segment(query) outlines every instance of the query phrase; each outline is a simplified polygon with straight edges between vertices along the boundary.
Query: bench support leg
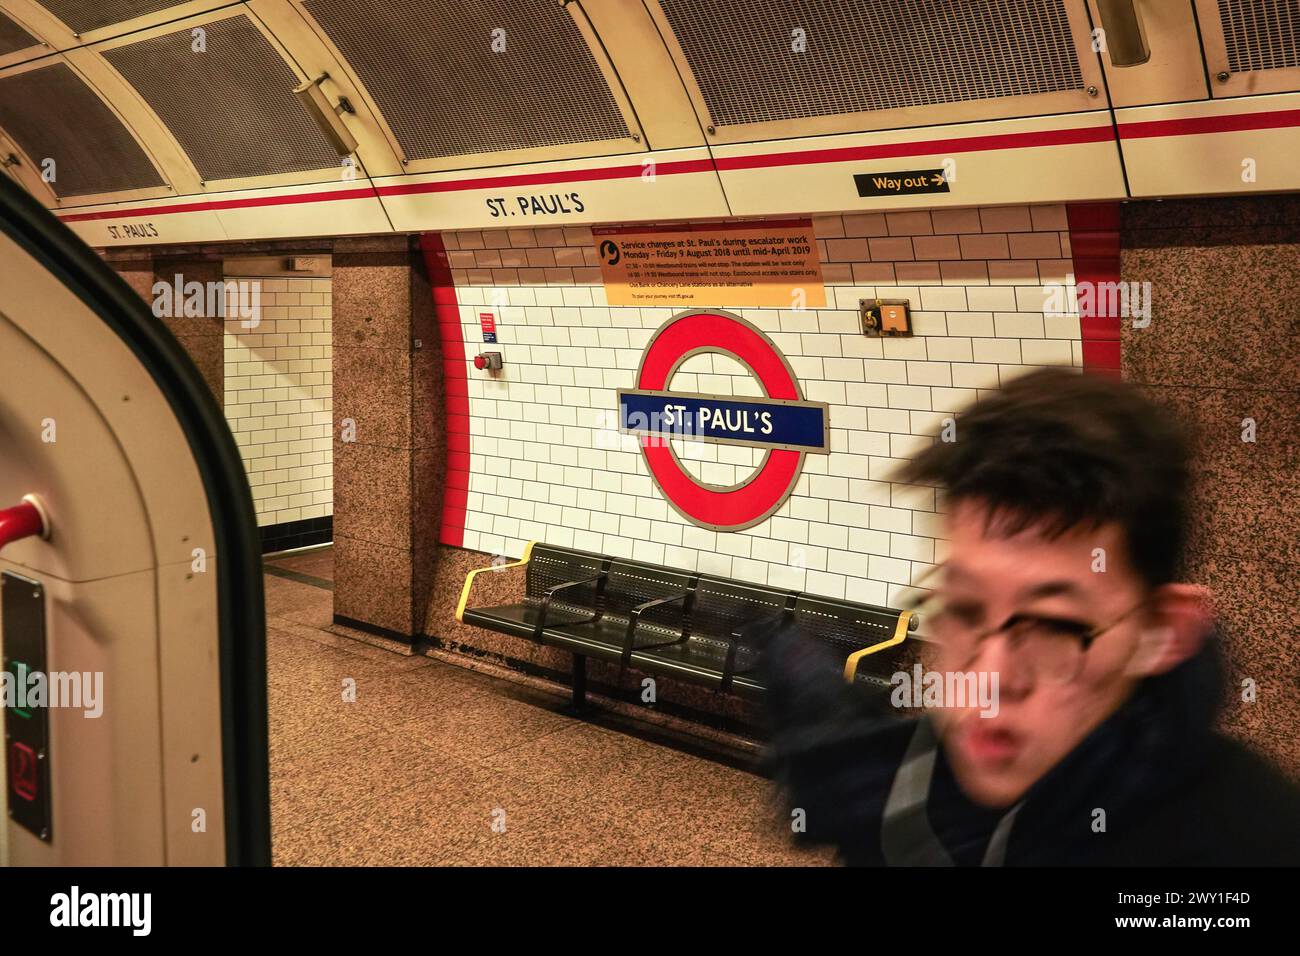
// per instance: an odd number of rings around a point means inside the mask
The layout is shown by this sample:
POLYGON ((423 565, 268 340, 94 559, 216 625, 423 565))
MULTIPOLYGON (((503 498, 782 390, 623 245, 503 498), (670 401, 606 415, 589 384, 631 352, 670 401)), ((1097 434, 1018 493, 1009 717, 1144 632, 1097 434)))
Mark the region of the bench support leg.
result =
POLYGON ((573 654, 573 706, 576 711, 582 711, 586 708, 587 660, 586 655, 573 654))

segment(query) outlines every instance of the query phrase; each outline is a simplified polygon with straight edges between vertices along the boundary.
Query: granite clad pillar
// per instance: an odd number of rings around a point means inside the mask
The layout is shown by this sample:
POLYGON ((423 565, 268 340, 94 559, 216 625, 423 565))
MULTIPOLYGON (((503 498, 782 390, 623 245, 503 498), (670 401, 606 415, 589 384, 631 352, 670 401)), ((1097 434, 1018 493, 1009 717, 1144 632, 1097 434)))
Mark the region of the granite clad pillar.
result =
MULTIPOLYGON (((159 318, 176 337, 194 362, 220 407, 224 407, 225 382, 224 319, 217 309, 204 308, 201 316, 185 316, 184 296, 173 304, 172 314, 159 318)), ((164 282, 174 288, 179 274, 182 291, 189 282, 199 282, 205 290, 213 287, 207 283, 223 283, 223 264, 221 258, 197 257, 189 258, 154 258, 152 282, 164 282)), ((152 304, 153 297, 151 292, 148 298, 152 304)))
POLYGON ((334 248, 333 309, 335 620, 340 624, 407 640, 418 634, 425 619, 435 566, 444 456, 441 422, 441 369, 432 295, 420 251, 414 237, 339 239, 334 248))
POLYGON ((102 256, 115 271, 148 303, 152 304, 153 296, 152 289, 155 281, 152 251, 147 248, 137 248, 119 251, 113 250, 100 250, 102 256))
MULTIPOLYGON (((130 247, 97 250, 102 258, 136 291, 152 310, 154 299, 154 285, 158 280, 174 286, 176 276, 180 274, 182 284, 192 281, 203 283, 222 280, 222 262, 205 254, 179 255, 149 247, 130 247)), ((159 319, 178 339, 201 373, 220 406, 224 405, 224 330, 222 317, 217 314, 187 317, 183 314, 183 299, 175 305, 174 314, 159 319)))
POLYGON ((1196 521, 1189 547, 1188 579, 1212 587, 1225 631, 1228 688, 1222 718, 1223 728, 1250 741, 1300 779, 1300 700, 1295 691, 1300 665, 1300 635, 1294 606, 1300 583, 1300 315, 1300 198, 1285 196, 1132 203, 1124 205, 1122 225, 1122 279, 1151 285, 1153 304, 1150 324, 1142 328, 1125 319, 1122 336, 1124 376, 1185 418, 1199 436, 1195 491, 1196 521), (1257 684, 1256 702, 1243 701, 1243 680, 1257 684))

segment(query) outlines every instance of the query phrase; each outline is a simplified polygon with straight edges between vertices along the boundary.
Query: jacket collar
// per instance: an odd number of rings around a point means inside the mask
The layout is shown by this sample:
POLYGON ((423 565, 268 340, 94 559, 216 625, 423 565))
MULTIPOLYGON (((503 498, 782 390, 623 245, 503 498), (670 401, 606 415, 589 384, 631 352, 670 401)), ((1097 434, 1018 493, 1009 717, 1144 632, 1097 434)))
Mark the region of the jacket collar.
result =
MULTIPOLYGON (((1130 698, 1043 777, 1008 811, 996 813, 974 805, 957 787, 942 747, 934 747, 933 784, 923 791, 920 822, 932 822, 944 845, 942 853, 973 861, 972 853, 999 832, 1006 845, 999 857, 1010 863, 1064 863, 1085 856, 1097 843, 1098 810, 1105 811, 1107 831, 1124 826, 1186 783, 1202 767, 1222 693, 1223 681, 1217 630, 1197 655, 1167 673, 1144 680, 1130 698)), ((936 837, 912 815, 903 819, 906 843, 918 854, 936 837)), ((899 837, 899 818, 883 820, 882 844, 899 837)), ((923 750, 927 736, 919 731, 915 738, 923 750)))

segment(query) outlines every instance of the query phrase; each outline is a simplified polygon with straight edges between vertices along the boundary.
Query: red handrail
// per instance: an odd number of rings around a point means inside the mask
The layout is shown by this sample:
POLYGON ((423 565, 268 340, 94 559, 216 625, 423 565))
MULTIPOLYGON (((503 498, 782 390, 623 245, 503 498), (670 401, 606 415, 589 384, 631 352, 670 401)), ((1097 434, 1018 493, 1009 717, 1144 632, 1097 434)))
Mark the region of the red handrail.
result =
POLYGON ((47 537, 48 533, 43 510, 33 496, 24 496, 22 503, 12 507, 0 510, 0 550, 15 541, 34 536, 47 537))

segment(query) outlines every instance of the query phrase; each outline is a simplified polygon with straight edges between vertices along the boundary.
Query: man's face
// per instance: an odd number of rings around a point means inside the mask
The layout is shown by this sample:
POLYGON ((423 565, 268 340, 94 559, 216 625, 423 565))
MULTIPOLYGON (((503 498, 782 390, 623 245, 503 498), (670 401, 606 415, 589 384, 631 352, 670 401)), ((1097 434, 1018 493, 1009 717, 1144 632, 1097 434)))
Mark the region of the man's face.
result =
MULTIPOLYGON (((978 645, 973 662, 938 659, 938 668, 998 672, 998 707, 995 717, 980 717, 980 706, 936 710, 934 716, 958 782, 971 800, 989 807, 1010 806, 1125 701, 1136 681, 1124 673, 1137 645, 1142 614, 1132 614, 1097 638, 1084 656, 1077 677, 1067 683, 1051 683, 1027 673, 1005 633, 991 636, 978 645)), ((949 555, 941 588, 946 602, 974 632, 997 627, 1012 615, 1021 614, 1082 622, 1092 626, 1109 624, 1143 601, 1142 581, 1129 565, 1120 526, 1081 527, 1049 540, 1036 526, 1010 537, 1001 535, 996 524, 986 531, 986 511, 976 503, 960 502, 948 516, 949 555), (1105 571, 1098 571, 1098 549, 1103 549, 1105 571)))

